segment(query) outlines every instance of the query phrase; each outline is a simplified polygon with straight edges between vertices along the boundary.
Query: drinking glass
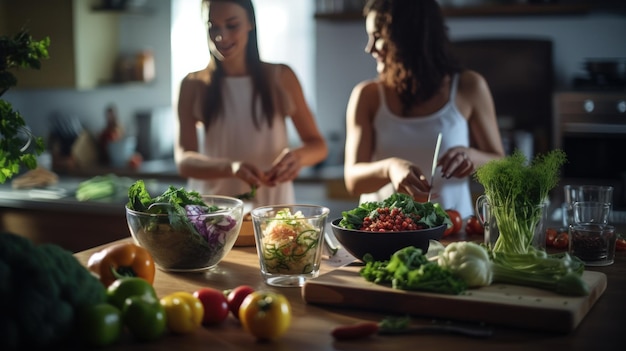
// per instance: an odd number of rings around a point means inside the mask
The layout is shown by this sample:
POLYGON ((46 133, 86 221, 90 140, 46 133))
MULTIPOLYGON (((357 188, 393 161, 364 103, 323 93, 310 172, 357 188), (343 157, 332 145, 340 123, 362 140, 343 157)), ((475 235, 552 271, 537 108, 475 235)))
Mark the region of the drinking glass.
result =
POLYGON ((605 202, 587 201, 578 201, 573 204, 573 224, 593 224, 604 225, 608 224, 608 221, 610 213, 610 204, 605 202))
POLYGON ((307 279, 318 277, 323 249, 324 232, 328 215, 330 211, 327 207, 312 205, 275 205, 254 208, 251 213, 254 229, 256 246, 260 264, 261 274, 266 284, 281 287, 302 287, 307 279))
POLYGON ((613 186, 593 185, 563 185, 564 193, 564 201, 562 205, 563 220, 563 226, 566 227, 574 223, 574 202, 594 202, 609 203, 609 213, 612 207, 613 189, 613 186))
POLYGON ((609 225, 589 224, 574 224, 569 227, 570 247, 570 253, 583 261, 588 266, 604 266, 612 264, 614 260, 616 241, 616 235, 614 226, 609 225))

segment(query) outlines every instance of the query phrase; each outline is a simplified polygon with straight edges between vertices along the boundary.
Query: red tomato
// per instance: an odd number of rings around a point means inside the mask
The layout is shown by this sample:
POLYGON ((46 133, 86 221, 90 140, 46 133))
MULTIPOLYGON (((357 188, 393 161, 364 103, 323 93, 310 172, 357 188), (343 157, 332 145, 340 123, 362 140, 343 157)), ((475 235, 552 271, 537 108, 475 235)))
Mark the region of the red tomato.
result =
POLYGON ((569 245, 569 238, 567 233, 565 232, 560 232, 556 237, 553 242, 553 246, 556 248, 560 249, 564 249, 568 247, 569 245))
POLYGON ((202 322, 203 325, 217 324, 223 321, 228 317, 229 307, 227 299, 221 290, 206 287, 196 290, 193 294, 193 296, 200 300, 204 308, 204 312, 202 322))
POLYGON ((460 214, 457 210, 451 209, 447 209, 446 212, 450 218, 452 225, 451 227, 446 229, 443 236, 445 237, 451 235, 459 233, 462 229, 463 221, 460 214))
POLYGON ((616 242, 616 246, 615 250, 618 251, 626 251, 626 238, 625 238, 620 234, 619 233, 616 242))
POLYGON ((546 246, 548 247, 552 247, 554 246, 554 242, 556 238, 558 233, 556 229, 552 228, 548 228, 546 231, 546 246))
POLYGON ((484 229, 482 224, 478 218, 477 216, 473 215, 467 219, 466 227, 465 225, 465 231, 467 235, 483 235, 484 233, 484 229))
POLYGON ((239 311, 241 304, 245 298, 247 296, 251 293, 255 291, 252 287, 246 285, 242 285, 233 289, 228 293, 227 297, 228 307, 231 312, 235 318, 239 319, 239 311))

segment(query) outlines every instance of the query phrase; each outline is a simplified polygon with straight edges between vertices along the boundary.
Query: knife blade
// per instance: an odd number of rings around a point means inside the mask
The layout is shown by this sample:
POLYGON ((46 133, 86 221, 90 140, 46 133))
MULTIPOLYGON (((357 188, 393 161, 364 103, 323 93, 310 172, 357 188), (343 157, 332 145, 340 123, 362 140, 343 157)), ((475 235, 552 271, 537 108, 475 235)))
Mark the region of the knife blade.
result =
POLYGON ((432 164, 431 175, 430 184, 430 188, 427 201, 430 202, 433 185, 434 177, 436 171, 438 158, 442 139, 442 134, 443 133, 439 132, 436 143, 433 159, 432 164))

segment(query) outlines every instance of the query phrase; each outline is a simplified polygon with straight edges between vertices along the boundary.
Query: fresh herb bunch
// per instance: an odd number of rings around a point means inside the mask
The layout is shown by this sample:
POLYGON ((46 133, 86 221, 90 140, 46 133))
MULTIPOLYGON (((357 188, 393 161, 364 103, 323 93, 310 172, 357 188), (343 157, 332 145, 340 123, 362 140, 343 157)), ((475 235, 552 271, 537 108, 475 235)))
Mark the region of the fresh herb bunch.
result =
POLYGON ((560 167, 566 162, 566 155, 561 149, 555 149, 547 153, 538 155, 530 162, 522 152, 517 150, 512 154, 503 158, 491 161, 478 168, 475 174, 477 181, 483 185, 489 203, 492 207, 498 226, 500 234, 493 248, 493 252, 518 253, 516 254, 526 253, 532 250, 532 242, 536 225, 540 221, 542 212, 541 206, 547 198, 549 193, 559 182, 560 167))
MULTIPOLYGON (((4 183, 8 179, 19 172, 20 165, 24 165, 33 170, 37 165, 36 156, 42 153, 44 149, 44 143, 42 138, 33 136, 27 128, 24 118, 18 112, 13 110, 11 104, 0 98, 0 183, 4 183), (24 133, 28 140, 34 141, 34 147, 32 152, 27 151, 30 144, 22 138, 24 133)), ((13 37, 0 36, 0 97, 11 87, 17 85, 17 79, 9 70, 15 68, 24 68, 40 69, 40 60, 48 58, 49 37, 39 41, 32 40, 27 30, 23 29, 13 37)))

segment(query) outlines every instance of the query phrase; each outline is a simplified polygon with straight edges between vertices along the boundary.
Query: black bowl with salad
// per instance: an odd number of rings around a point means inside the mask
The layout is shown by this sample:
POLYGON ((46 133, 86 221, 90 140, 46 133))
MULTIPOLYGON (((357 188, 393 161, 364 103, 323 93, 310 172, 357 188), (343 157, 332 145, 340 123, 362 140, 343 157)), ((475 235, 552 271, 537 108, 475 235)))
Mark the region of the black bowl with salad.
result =
POLYGON ((413 246, 419 248, 426 254, 430 240, 440 240, 445 230, 452 225, 450 218, 439 204, 429 202, 421 203, 413 200, 408 194, 394 193, 385 200, 376 202, 366 202, 351 210, 342 212, 342 217, 331 221, 331 227, 335 236, 345 249, 358 259, 363 260, 367 253, 375 260, 388 260, 396 251, 408 246, 413 246))

